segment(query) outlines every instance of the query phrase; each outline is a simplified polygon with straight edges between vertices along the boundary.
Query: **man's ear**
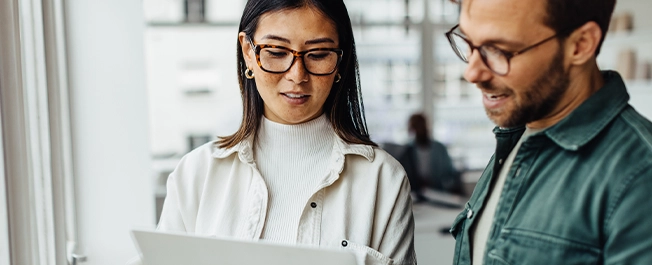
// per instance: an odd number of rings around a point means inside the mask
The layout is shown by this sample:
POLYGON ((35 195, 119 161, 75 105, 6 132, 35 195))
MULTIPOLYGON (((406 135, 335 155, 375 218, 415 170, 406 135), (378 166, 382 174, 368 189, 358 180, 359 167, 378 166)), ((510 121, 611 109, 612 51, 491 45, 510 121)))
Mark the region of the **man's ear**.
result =
POLYGON ((566 40, 566 57, 571 65, 581 65, 592 59, 595 59, 596 55, 595 53, 599 45, 603 35, 602 31, 597 23, 593 21, 590 21, 573 31, 566 40))
POLYGON ((247 37, 245 32, 241 32, 238 34, 238 38, 242 50, 243 58, 248 68, 251 69, 252 66, 254 61, 255 56, 250 42, 247 37))

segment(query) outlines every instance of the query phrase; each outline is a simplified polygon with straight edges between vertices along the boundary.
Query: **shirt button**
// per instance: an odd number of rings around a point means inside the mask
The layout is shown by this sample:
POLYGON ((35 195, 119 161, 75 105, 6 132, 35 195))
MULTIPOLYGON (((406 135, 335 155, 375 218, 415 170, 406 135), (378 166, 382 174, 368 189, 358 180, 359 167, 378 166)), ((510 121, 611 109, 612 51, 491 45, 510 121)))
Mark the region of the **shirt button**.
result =
POLYGON ((467 213, 467 219, 470 219, 473 215, 473 211, 471 210, 470 209, 467 213))
POLYGON ((315 202, 311 202, 310 206, 313 208, 316 208, 317 206, 317 204, 315 202))
POLYGON ((341 244, 343 247, 347 247, 348 246, 348 242, 345 240, 344 239, 341 243, 341 244))

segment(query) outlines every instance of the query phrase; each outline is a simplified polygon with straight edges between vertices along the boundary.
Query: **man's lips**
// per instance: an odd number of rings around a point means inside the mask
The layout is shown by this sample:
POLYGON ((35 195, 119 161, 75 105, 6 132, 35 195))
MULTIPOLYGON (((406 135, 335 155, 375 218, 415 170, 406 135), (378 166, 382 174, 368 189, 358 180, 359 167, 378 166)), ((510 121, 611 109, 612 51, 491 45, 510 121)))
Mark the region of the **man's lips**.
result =
POLYGON ((486 109, 496 109, 501 107, 505 105, 509 99, 509 95, 507 94, 491 93, 483 92, 483 105, 484 105, 486 109))
POLYGON ((495 101, 496 100, 500 100, 506 97, 508 97, 509 96, 505 94, 493 93, 489 93, 483 92, 484 97, 485 97, 489 100, 495 101))

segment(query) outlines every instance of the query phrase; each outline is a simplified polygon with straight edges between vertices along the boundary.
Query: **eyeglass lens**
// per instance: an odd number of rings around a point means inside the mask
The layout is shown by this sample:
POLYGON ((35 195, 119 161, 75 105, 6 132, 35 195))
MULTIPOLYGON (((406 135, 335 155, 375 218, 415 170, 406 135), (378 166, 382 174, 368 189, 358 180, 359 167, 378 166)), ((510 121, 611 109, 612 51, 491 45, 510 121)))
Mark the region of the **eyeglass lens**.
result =
MULTIPOLYGON (((315 74, 329 74, 333 72, 337 65, 339 57, 337 53, 333 51, 323 51, 311 51, 303 54, 302 59, 304 65, 308 72, 315 74)), ((291 68, 295 58, 292 52, 288 50, 277 48, 266 47, 261 49, 260 54, 260 62, 263 69, 273 72, 285 72, 291 68)))
MULTIPOLYGON (((483 61, 487 66, 491 70, 498 74, 506 74, 509 70, 509 64, 508 60, 503 52, 496 48, 492 46, 488 45, 481 45, 478 49, 479 52, 483 61)), ((454 49, 456 53, 464 62, 468 63, 470 58, 472 54, 472 49, 468 42, 460 36, 456 34, 450 34, 451 41, 454 49)))

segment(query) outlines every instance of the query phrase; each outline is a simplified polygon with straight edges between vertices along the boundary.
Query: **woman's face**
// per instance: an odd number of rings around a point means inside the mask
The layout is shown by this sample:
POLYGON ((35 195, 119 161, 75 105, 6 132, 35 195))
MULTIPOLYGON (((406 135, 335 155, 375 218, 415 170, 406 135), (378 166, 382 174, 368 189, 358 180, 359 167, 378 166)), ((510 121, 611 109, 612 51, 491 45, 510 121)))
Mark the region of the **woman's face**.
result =
MULTIPOLYGON (((253 47, 244 32, 240 32, 239 39, 247 67, 253 71, 257 89, 264 102, 264 116, 274 122, 285 124, 297 124, 309 121, 323 114, 323 106, 333 85, 337 71, 327 75, 316 75, 308 73, 303 64, 303 57, 296 58, 289 70, 283 73, 272 73, 266 72, 259 67, 253 47)), ((316 48, 339 48, 338 34, 334 22, 312 7, 302 7, 304 8, 284 10, 267 13, 261 16, 255 33, 251 40, 256 45, 271 45, 280 46, 297 51, 304 51, 316 48)))

